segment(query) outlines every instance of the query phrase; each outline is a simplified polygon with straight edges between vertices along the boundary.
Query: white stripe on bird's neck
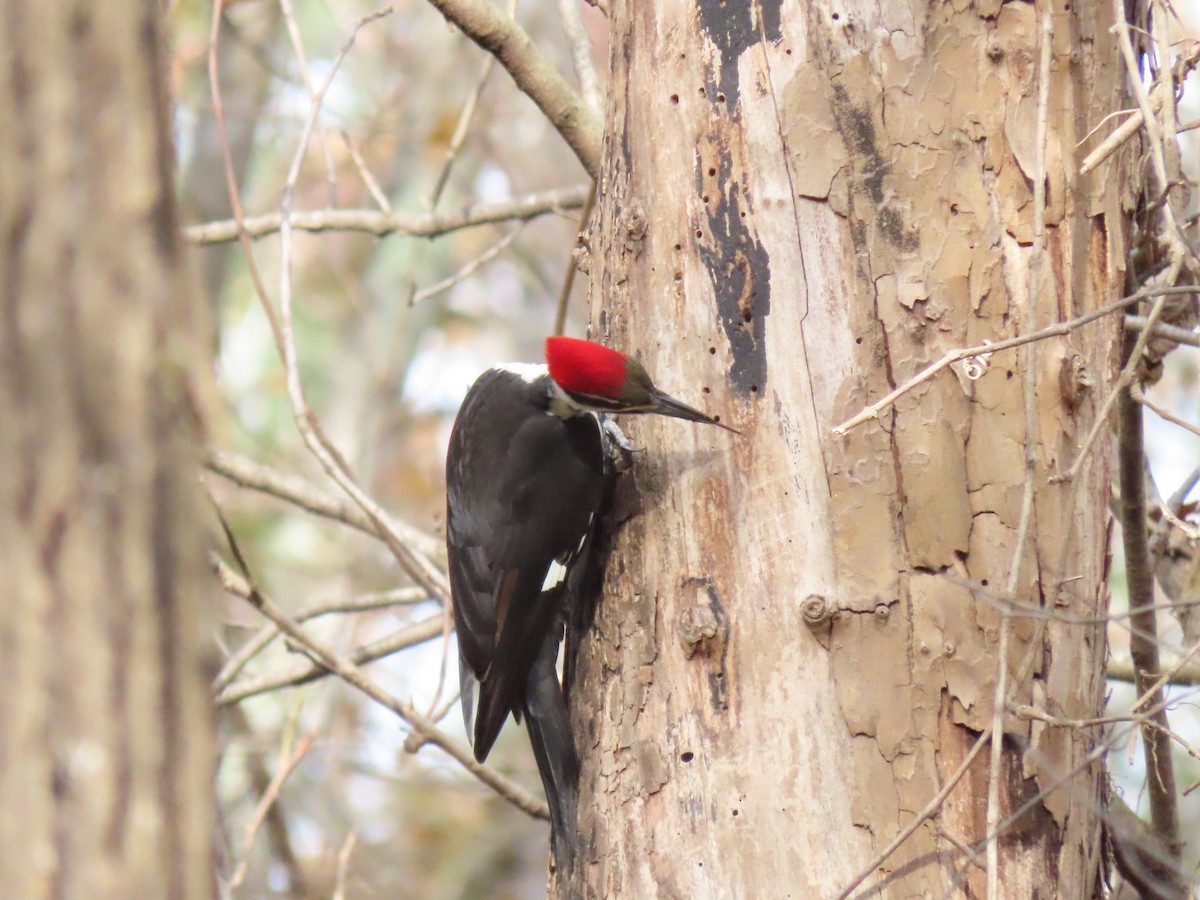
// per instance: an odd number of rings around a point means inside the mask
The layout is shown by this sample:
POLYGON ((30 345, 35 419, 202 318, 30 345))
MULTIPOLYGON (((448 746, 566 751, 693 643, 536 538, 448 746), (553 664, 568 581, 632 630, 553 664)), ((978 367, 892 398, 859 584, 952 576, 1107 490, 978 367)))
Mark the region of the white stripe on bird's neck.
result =
POLYGON ((548 374, 548 367, 544 364, 515 362, 495 366, 497 370, 516 375, 528 384, 532 384, 542 377, 548 374))
POLYGON ((552 379, 550 379, 550 397, 548 410, 549 414, 557 416, 564 420, 592 411, 577 402, 552 379))
POLYGON ((592 411, 575 400, 566 392, 549 375, 548 365, 542 364, 514 362, 496 366, 495 369, 518 376, 524 383, 533 385, 545 376, 549 386, 550 395, 547 414, 556 416, 562 419, 568 419, 578 415, 592 411))

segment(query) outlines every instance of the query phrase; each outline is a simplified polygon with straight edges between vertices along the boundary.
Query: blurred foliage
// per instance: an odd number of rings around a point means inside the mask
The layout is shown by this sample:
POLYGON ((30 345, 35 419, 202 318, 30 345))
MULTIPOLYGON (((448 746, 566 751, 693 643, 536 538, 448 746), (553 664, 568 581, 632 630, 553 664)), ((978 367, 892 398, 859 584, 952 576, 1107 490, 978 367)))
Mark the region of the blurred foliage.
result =
MULTIPOLYGON (((459 231, 433 240, 333 232, 294 235, 292 276, 301 373, 313 409, 367 491, 388 509, 438 537, 444 517, 442 459, 456 404, 478 371, 502 359, 536 358, 550 328, 577 231, 579 212, 459 231), (460 271, 515 228, 521 228, 509 247, 451 288, 413 306, 413 294, 460 271)), ((326 681, 255 697, 221 711, 223 741, 219 772, 223 876, 232 872, 262 792, 300 734, 314 734, 314 745, 285 783, 271 817, 256 834, 246 877, 235 897, 330 897, 337 879, 338 855, 351 831, 357 835, 346 869, 345 895, 356 898, 534 897, 544 894, 548 828, 499 799, 433 747, 407 753, 401 721, 365 701, 345 684, 326 681)), ((429 201, 465 102, 477 86, 485 55, 422 0, 400 0, 388 16, 363 28, 326 95, 295 193, 294 209, 379 208, 362 170, 368 171, 393 210, 441 211, 584 183, 586 175, 557 134, 499 66, 493 68, 436 208, 429 201)), ((310 94, 280 5, 268 0, 226 1, 218 47, 221 95, 246 216, 275 212, 309 110, 310 94)), ((301 443, 292 419, 283 371, 241 247, 228 244, 199 247, 195 258, 219 317, 219 367, 224 407, 211 428, 213 443, 333 488, 301 443)), ((381 543, 278 501, 210 478, 264 590, 293 614, 308 604, 392 588, 405 582, 381 543)), ((189 224, 232 217, 207 70, 212 4, 183 0, 173 5, 174 55, 172 69, 182 204, 189 224)), ((463 737, 458 704, 446 704, 457 684, 455 650, 438 639, 366 668, 384 687, 428 710, 442 686, 443 728, 463 737)), ((320 85, 356 22, 382 7, 356 0, 335 4, 296 1, 293 12, 312 86, 320 85)), ((428 603, 375 612, 317 618, 308 627, 340 648, 352 648, 438 611, 428 603)), ((555 2, 540 0, 518 9, 518 18, 547 58, 571 78, 571 63, 555 2)), ((540 795, 539 782, 523 736, 511 727, 488 761, 540 795)), ((228 598, 218 644, 231 652, 263 624, 239 598, 228 598)), ((279 239, 273 236, 254 242, 254 259, 272 303, 279 302, 279 239)), ((249 664, 244 676, 277 671, 300 657, 278 640, 249 664)), ((602 39, 604 20, 596 13, 588 21, 602 39)))

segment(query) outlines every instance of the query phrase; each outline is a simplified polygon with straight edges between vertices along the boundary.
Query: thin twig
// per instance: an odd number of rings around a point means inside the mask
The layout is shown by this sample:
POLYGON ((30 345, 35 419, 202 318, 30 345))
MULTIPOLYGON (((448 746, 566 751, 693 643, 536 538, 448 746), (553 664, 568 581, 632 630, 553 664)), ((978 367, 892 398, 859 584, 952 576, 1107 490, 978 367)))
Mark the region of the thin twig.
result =
POLYGON ((426 203, 426 208, 432 212, 436 208, 449 177, 453 165, 459 154, 469 132, 470 125, 476 112, 478 102, 496 61, 495 56, 487 55, 484 60, 474 86, 463 105, 455 130, 446 149, 443 161, 435 180, 434 184, 426 203))
MULTIPOLYGON (((1167 294, 1160 292, 1147 318, 1150 326, 1138 335, 1130 356, 1120 372, 1116 381, 1103 403, 1068 472, 1051 476, 1051 483, 1073 482, 1084 464, 1100 432, 1106 427, 1108 418, 1119 396, 1131 383, 1143 352, 1156 323, 1164 308, 1167 294)), ((1165 282, 1175 281, 1182 266, 1182 257, 1177 257, 1166 273, 1165 282)))
MULTIPOLYGON (((269 495, 320 516, 346 525, 375 536, 377 532, 374 523, 360 508, 320 489, 298 476, 230 451, 210 450, 204 462, 208 470, 240 486, 269 495)), ((409 523, 389 516, 389 530, 418 552, 432 559, 441 559, 445 552, 444 543, 409 523)))
MULTIPOLYGON (((1161 515, 1164 522, 1178 530, 1189 540, 1193 541, 1200 540, 1200 523, 1194 523, 1186 521, 1178 517, 1169 505, 1159 502, 1156 509, 1161 515)), ((1170 606, 1184 606, 1189 605, 1188 600, 1177 604, 1173 599, 1170 606)))
POLYGON ((1180 484, 1168 500, 1166 504, 1173 514, 1178 516, 1192 491, 1200 481, 1200 465, 1198 465, 1180 484))
POLYGON ((391 205, 379 184, 366 165, 365 161, 348 133, 343 130, 340 134, 347 151, 369 193, 385 215, 391 215, 393 211, 391 205))
MULTIPOLYGON (((1154 325, 1153 330, 1154 337, 1169 340, 1181 345, 1200 347, 1200 334, 1195 331, 1166 323, 1159 322, 1154 325)), ((1124 319, 1124 330, 1137 332, 1147 329, 1147 317, 1131 315, 1126 315, 1124 319)))
MULTIPOLYGON (((1011 618, 1016 619, 1051 621, 1059 624, 1076 625, 1094 625, 1119 624, 1121 620, 1132 617, 1133 613, 1129 611, 1108 612, 1102 615, 1087 616, 1070 614, 1022 601, 1015 597, 990 590, 981 583, 943 573, 940 577, 958 586, 964 587, 981 600, 1002 612, 1006 611, 1011 618)), ((1173 603, 1156 604, 1155 609, 1168 610, 1177 605, 1173 603)))
MULTIPOLYGON (((1156 525, 1151 541, 1151 551, 1157 560, 1161 560, 1168 547, 1172 526, 1180 529, 1189 534, 1194 527, 1182 521, 1179 517, 1191 492, 1200 481, 1200 465, 1197 465, 1179 484, 1176 489, 1166 501, 1159 504, 1163 519, 1156 525)), ((1172 598, 1171 606, 1188 604, 1187 602, 1177 598, 1172 598)))
POLYGON ((837 896, 837 900, 845 900, 899 847, 927 820, 937 813, 946 799, 966 773, 976 758, 987 744, 991 735, 990 724, 980 735, 962 762, 939 791, 889 843, 837 896))
POLYGON ((937 832, 938 836, 945 839, 966 857, 968 864, 986 872, 987 868, 985 859, 981 859, 977 849, 970 846, 958 837, 939 825, 937 832))
MULTIPOLYGON (((1127 69, 1128 81, 1142 113, 1144 126, 1148 137, 1149 151, 1162 203, 1165 239, 1170 249, 1172 261, 1181 265, 1184 258, 1190 259, 1194 266, 1200 262, 1191 247, 1176 216, 1169 194, 1174 184, 1168 171, 1163 136, 1151 106, 1129 35, 1129 24, 1126 18, 1125 0, 1113 0, 1115 23, 1113 27, 1118 39, 1118 44, 1127 69)), ((1163 107, 1164 121, 1168 118, 1166 111, 1168 104, 1171 123, 1166 130, 1174 134, 1174 120, 1177 115, 1171 86, 1173 75, 1170 65, 1165 65, 1160 71, 1165 82, 1163 107)))
MULTIPOLYGON (((960 781, 972 762, 993 735, 990 722, 979 737, 962 763, 939 792, 916 816, 871 862, 838 896, 837 900, 844 900, 884 862, 926 821, 936 815, 956 784, 960 781)), ((1046 621, 1041 619, 1036 621, 1033 633, 1027 644, 1025 656, 1015 671, 1014 683, 1018 685, 1023 683, 1034 663, 1040 656, 1041 637, 1044 632, 1046 621)), ((1001 823, 1001 828, 1007 827, 1005 823, 1001 823)), ((986 838, 982 843, 987 844, 986 838)))
MULTIPOLYGON (((316 100, 307 57, 299 27, 295 18, 291 0, 278 0, 291 45, 298 65, 300 78, 311 101, 316 100)), ((318 121, 315 125, 315 133, 325 161, 326 177, 329 190, 328 203, 332 206, 337 206, 337 181, 335 168, 326 133, 322 123, 318 121)))
MULTIPOLYGON (((1035 622, 1040 626, 1052 621, 1058 624, 1073 625, 1114 625, 1132 635, 1138 628, 1123 623, 1122 619, 1132 619, 1138 611, 1111 612, 1098 616, 1071 615, 1022 602, 1011 596, 1006 596, 990 591, 980 584, 943 575, 948 581, 970 591, 976 599, 986 603, 1012 619, 1023 619, 1035 622)), ((1132 666, 1128 659, 1114 658, 1109 663, 1109 678, 1133 682, 1132 666)), ((1197 667, 1189 667, 1185 660, 1170 672, 1172 683, 1187 684, 1200 677, 1197 667)), ((1178 660, 1188 657, 1192 651, 1169 647, 1169 642, 1155 636, 1149 637, 1158 640, 1161 646, 1167 646, 1178 660)), ((1155 605, 1152 609, 1168 611, 1184 606, 1196 605, 1200 601, 1179 603, 1173 602, 1155 605)))
MULTIPOLYGON (((1200 763, 1200 751, 1193 747, 1190 741, 1179 733, 1164 726, 1152 717, 1146 720, 1144 724, 1145 728, 1152 729, 1177 746, 1186 754, 1194 760, 1200 763)), ((1184 791, 1180 793, 1186 794, 1188 792, 1184 791)))
MULTIPOLYGON (((429 599, 421 588, 402 588, 396 590, 346 599, 314 603, 301 610, 295 618, 300 623, 325 615, 337 613, 376 611, 397 605, 414 603, 429 599)), ((279 634, 278 628, 267 622, 255 635, 244 642, 226 662, 212 684, 213 692, 219 692, 232 683, 250 661, 267 647, 279 634)), ((244 599, 249 599, 251 586, 214 555, 213 561, 223 588, 229 592, 244 599)))
POLYGON ((1124 309, 1150 297, 1195 293, 1200 290, 1198 286, 1173 286, 1158 288, 1147 288, 1066 322, 1052 324, 1032 333, 991 343, 948 351, 944 356, 850 419, 832 429, 833 436, 841 436, 860 424, 876 418, 900 397, 954 363, 983 354, 1007 350, 1033 342, 1064 335, 1114 312, 1124 309))
MULTIPOLYGON (((1128 116, 1138 118, 1138 125, 1140 129, 1140 110, 1131 109, 1119 109, 1106 114, 1074 145, 1077 151, 1101 131, 1109 121, 1128 116)), ((1156 102, 1161 103, 1161 97, 1154 99, 1152 90, 1152 103, 1156 102)), ((1081 165, 1080 174, 1086 174, 1081 165)), ((1089 171, 1096 166, 1094 164, 1089 167, 1089 171)))
POLYGON ((415 292, 411 300, 412 306, 452 288, 466 279, 497 256, 515 240, 523 229, 525 223, 519 220, 502 238, 486 250, 471 260, 455 273, 441 281, 415 292))
MULTIPOLYGON (((922 823, 935 815, 958 782, 964 775, 971 762, 988 742, 992 735, 992 726, 990 722, 979 737, 966 758, 939 793, 919 812, 914 820, 879 854, 871 862, 839 896, 836 900, 844 900, 876 869, 886 861, 922 823)), ((1041 658, 1040 647, 1046 624, 1046 618, 1035 619, 1033 632, 1026 644, 1026 653, 1020 664, 1014 669, 1013 684, 1020 685, 1024 682, 1035 661, 1041 658)), ((1009 698, 1005 698, 1006 706, 1009 698)))
MULTIPOLYGON (((1102 142, 1086 156, 1080 167, 1079 175, 1086 175, 1103 163, 1141 129, 1145 120, 1143 111, 1140 107, 1133 110, 1123 110, 1116 114, 1130 113, 1130 117, 1123 122, 1102 142)), ((1193 42, 1188 51, 1177 60, 1173 79, 1180 82, 1195 68, 1200 59, 1200 42, 1193 42)), ((1158 79, 1152 87, 1149 96, 1149 106, 1152 114, 1157 114, 1162 108, 1164 97, 1168 95, 1162 79, 1158 79)))
POLYGON ((370 680, 358 666, 294 622, 256 586, 236 540, 220 509, 214 505, 220 524, 239 569, 252 588, 249 603, 308 652, 323 666, 376 702, 393 712, 422 737, 423 741, 439 747, 462 765, 465 769, 507 801, 533 817, 549 819, 548 805, 537 800, 524 789, 494 769, 476 761, 470 749, 446 735, 411 705, 402 701, 370 680))
MULTIPOLYGON (((1132 726, 1124 729, 1115 729, 1106 739, 1099 741, 1083 760, 1053 780, 1027 799, 999 824, 997 831, 987 834, 985 840, 992 840, 1010 828, 1032 809, 1039 805, 1054 792, 1067 785, 1089 766, 1093 765, 1118 746, 1128 737, 1136 737, 1137 729, 1132 726)), ((1177 862, 1156 837, 1152 845, 1144 847, 1147 857, 1155 861, 1158 879, 1169 878, 1181 879, 1179 883, 1169 885, 1160 883, 1160 887, 1166 892, 1158 896, 1171 897, 1184 897, 1189 896, 1182 884, 1183 875, 1177 862)), ((1107 812, 1100 810, 1101 815, 1108 822, 1107 812)))
MULTIPOLYGON (((280 670, 252 678, 246 678, 236 681, 219 692, 214 699, 216 705, 223 706, 239 702, 249 697, 317 681, 331 674, 326 667, 308 660, 280 670)), ((347 653, 346 658, 356 665, 361 666, 431 640, 443 633, 445 616, 439 613, 413 623, 347 653)))
POLYGON ((375 525, 377 533, 406 572, 419 584, 444 602, 449 596, 448 584, 444 574, 393 530, 388 515, 357 483, 346 461, 325 435, 307 400, 300 375, 292 315, 291 266, 291 203, 306 149, 324 97, 361 28, 389 14, 392 9, 386 8, 360 20, 340 50, 315 96, 288 173, 280 200, 280 304, 283 358, 288 394, 295 422, 305 444, 327 473, 359 506, 375 525))
MULTIPOLYGON (((1080 730, 1116 724, 1136 723, 1140 725, 1146 721, 1148 715, 1158 707, 1154 707, 1145 712, 1136 714, 1098 717, 1086 719, 1072 719, 1053 716, 1041 710, 1026 704, 1010 704, 1006 707, 1012 715, 1019 719, 1036 721, 1050 726, 1080 730)), ((1192 691, 1183 696, 1163 700, 1164 707, 1176 705, 1188 697, 1193 696, 1198 692, 1192 691)))
MULTIPOLYGON (((286 870, 288 888, 294 896, 303 897, 309 895, 309 879, 295 848, 286 815, 280 804, 272 804, 268 810, 262 829, 266 832, 267 850, 273 863, 286 870)), ((246 710, 242 707, 232 707, 221 718, 240 742, 245 745, 244 767, 248 781, 248 796, 260 798, 267 793, 274 773, 267 770, 265 750, 259 736, 254 731, 246 710)), ((287 754, 294 741, 296 724, 302 707, 301 703, 292 703, 281 730, 280 759, 287 754)), ((236 865, 236 858, 231 845, 233 840, 225 840, 231 864, 236 865)), ((228 888, 227 878, 222 878, 221 887, 228 888)), ((230 897, 226 889, 221 896, 230 897)))
MULTIPOLYGON (((569 255, 566 273, 561 286, 557 303, 553 331, 553 335, 560 335, 564 333, 569 300, 572 292, 578 266, 578 261, 574 252, 569 255)), ((594 182, 582 210, 577 230, 581 234, 586 231, 594 208, 596 197, 596 186, 594 182)))
POLYGON ((438 671, 438 678, 433 696, 426 714, 434 723, 440 721, 441 716, 435 715, 445 687, 450 651, 450 637, 453 630, 452 608, 444 608, 442 619, 442 630, 438 671))
MULTIPOLYGON (((587 184, 574 187, 544 191, 505 201, 469 205, 456 212, 425 214, 396 211, 388 213, 370 209, 337 209, 293 211, 290 225, 295 230, 313 232, 336 231, 355 231, 381 236, 396 234, 415 237, 439 237, 459 230, 511 221, 524 221, 550 214, 558 214, 582 208, 591 189, 587 184)), ((241 238, 256 239, 277 233, 281 227, 281 214, 275 212, 242 219, 240 229, 238 218, 193 225, 184 229, 186 238, 196 244, 221 243, 241 238)))
POLYGON ((1139 386, 1130 384, 1130 391, 1135 401, 1151 410, 1161 418, 1200 437, 1200 428, 1175 415, 1147 397, 1139 386))
POLYGON ((528 35, 512 17, 483 0, 429 0, 430 4, 479 46, 496 57, 509 73, 519 88, 537 105, 575 153, 589 175, 595 178, 599 166, 602 132, 601 124, 553 65, 541 54, 528 35))
POLYGON ((349 865, 350 857, 356 845, 358 834, 358 828, 353 828, 348 834, 338 854, 338 864, 334 890, 332 896, 332 900, 345 900, 345 886, 349 865))
POLYGON ((279 342, 278 323, 268 301, 264 283, 255 260, 249 232, 247 228, 224 112, 219 76, 219 57, 218 53, 221 17, 224 4, 213 2, 212 7, 208 61, 208 74, 215 121, 220 145, 227 187, 233 219, 228 221, 228 233, 225 240, 238 239, 247 263, 248 272, 257 295, 261 301, 275 340, 279 342))
MULTIPOLYGON (((490 54, 485 58, 474 86, 467 98, 460 113, 455 130, 446 151, 444 159, 426 203, 426 208, 431 212, 436 209, 454 163, 464 143, 477 109, 478 103, 496 61, 496 57, 490 54)), ((509 18, 515 15, 515 0, 509 0, 506 11, 509 18)))
POLYGON ((246 876, 255 839, 269 811, 277 799, 284 783, 311 749, 315 736, 311 733, 302 736, 293 751, 281 758, 279 767, 263 795, 257 805, 245 832, 239 854, 239 860, 229 881, 228 887, 232 891, 240 887, 246 876))
MULTIPOLYGON (((1160 675, 1157 680, 1144 688, 1144 692, 1131 706, 1131 712, 1137 712, 1140 707, 1151 705, 1156 699, 1165 703, 1163 688, 1168 684, 1178 684, 1180 674, 1200 652, 1200 640, 1197 640, 1187 652, 1181 655, 1177 661, 1171 668, 1160 675)), ((1147 677, 1156 673, 1149 670, 1141 674, 1147 677)), ((1161 667, 1161 659, 1157 662, 1161 667)))
POLYGON ((592 47, 584 25, 578 0, 558 0, 560 16, 571 51, 573 64, 583 98, 591 114, 599 120, 603 114, 600 81, 592 55, 592 47))
POLYGON ((1124 740, 1125 735, 1134 731, 1132 727, 1126 730, 1120 730, 1107 740, 1101 742, 1078 763, 1064 774, 1052 780, 1020 805, 993 829, 986 834, 984 840, 992 842, 1009 829, 1027 813, 1041 803, 1052 793, 1070 782, 1080 773, 1104 757, 1112 748, 1124 740))

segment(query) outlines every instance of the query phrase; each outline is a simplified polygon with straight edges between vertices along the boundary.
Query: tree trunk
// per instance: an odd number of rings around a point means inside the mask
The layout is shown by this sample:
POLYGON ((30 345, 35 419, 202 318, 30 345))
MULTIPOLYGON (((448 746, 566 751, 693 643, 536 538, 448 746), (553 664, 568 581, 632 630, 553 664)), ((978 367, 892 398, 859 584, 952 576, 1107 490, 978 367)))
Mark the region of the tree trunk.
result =
MULTIPOLYGON (((993 721, 1002 613, 1023 505, 1027 425, 1036 459, 1028 537, 1013 600, 1084 619, 1105 611, 1110 435, 1106 427, 1073 485, 1048 481, 1073 463, 1116 369, 1114 318, 1045 342, 994 354, 978 381, 955 364, 840 438, 831 430, 955 348, 993 342, 1074 317, 1120 297, 1123 285, 1125 162, 1079 178, 1077 145, 1107 113, 1126 105, 1108 4, 1054 5, 1049 56, 1044 253, 1034 248, 1041 4, 717 2, 612 3, 613 63, 597 232, 592 239, 593 338, 640 355, 659 386, 742 430, 742 436, 650 417, 625 423, 639 453, 632 472, 636 511, 618 532, 595 625, 584 639, 571 698, 584 765, 580 806, 583 861, 558 896, 806 898, 837 896, 935 796, 993 721), (1025 420, 1025 367, 1034 366, 1033 422, 1025 420)), ((1032 801, 998 843, 1004 896, 1091 897, 1098 893, 1100 775, 1087 735, 1005 717, 996 822, 1032 801)), ((986 874, 956 847, 965 841, 985 860, 990 759, 986 746, 934 815, 872 872, 864 890, 888 896, 939 896, 956 884, 971 897, 985 894, 986 874)), ((1104 628, 1016 616, 1007 639, 1008 700, 1058 717, 1094 717, 1103 705, 1104 628)))
POLYGON ((10 0, 0 17, 0 421, 0 565, 7 585, 0 618, 0 880, 5 897, 208 898, 214 895, 213 731, 208 690, 204 543, 208 514, 199 497, 196 465, 201 443, 196 398, 207 395, 207 315, 193 293, 176 219, 161 2, 118 0, 99 4, 10 0))

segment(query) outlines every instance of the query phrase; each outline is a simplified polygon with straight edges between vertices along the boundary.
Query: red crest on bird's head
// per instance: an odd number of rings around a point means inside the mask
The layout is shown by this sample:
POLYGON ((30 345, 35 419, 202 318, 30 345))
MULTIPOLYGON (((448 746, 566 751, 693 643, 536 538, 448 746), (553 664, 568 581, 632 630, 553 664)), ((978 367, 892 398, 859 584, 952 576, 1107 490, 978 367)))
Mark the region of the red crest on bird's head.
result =
POLYGON ((559 336, 546 338, 545 354, 551 378, 564 390, 570 393, 618 400, 622 394, 622 386, 626 378, 628 358, 619 352, 589 341, 559 336))

